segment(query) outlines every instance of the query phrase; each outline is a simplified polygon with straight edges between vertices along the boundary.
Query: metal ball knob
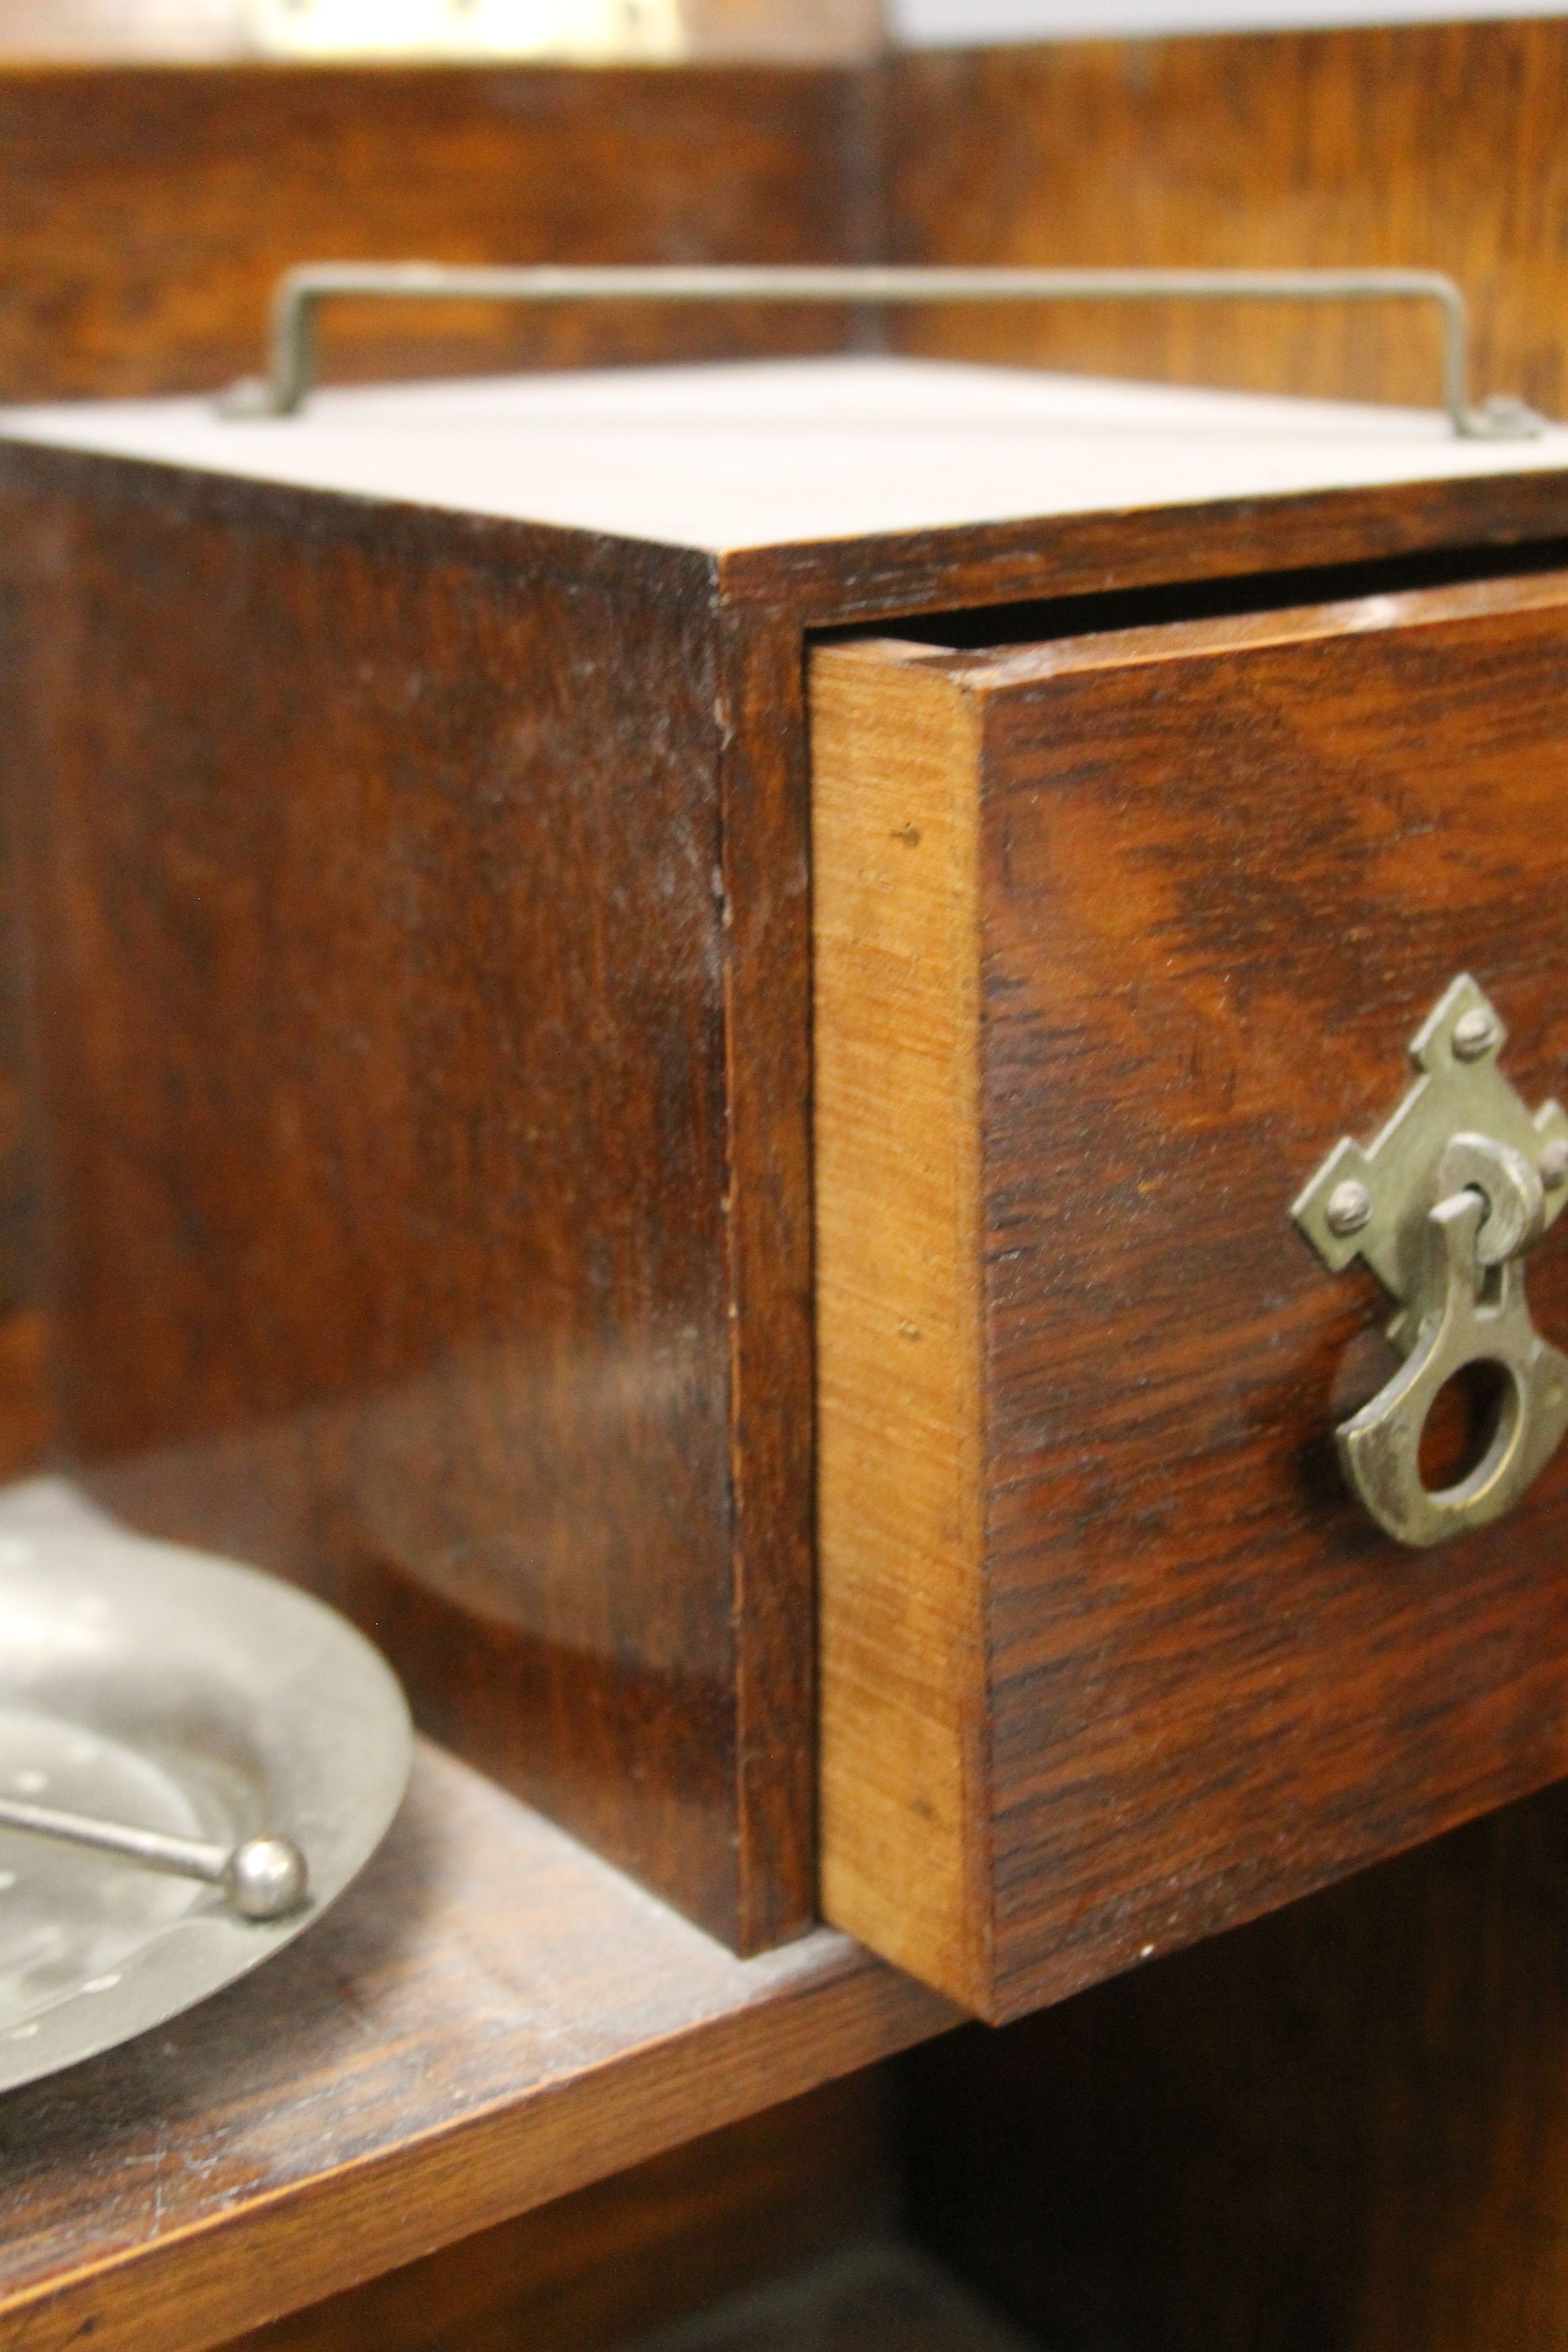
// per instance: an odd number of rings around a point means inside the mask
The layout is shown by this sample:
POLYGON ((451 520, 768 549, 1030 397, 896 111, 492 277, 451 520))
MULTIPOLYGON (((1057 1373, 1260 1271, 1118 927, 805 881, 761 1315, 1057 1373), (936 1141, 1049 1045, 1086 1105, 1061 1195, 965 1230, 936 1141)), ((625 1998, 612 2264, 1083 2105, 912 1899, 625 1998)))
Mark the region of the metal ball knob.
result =
POLYGON ((307 1897, 309 1880, 305 1855, 289 1839, 276 1835, 253 1837, 238 1845, 228 1859, 224 1876, 225 1890, 235 1908, 245 1917, 261 1922, 279 1918, 298 1908, 307 1897))

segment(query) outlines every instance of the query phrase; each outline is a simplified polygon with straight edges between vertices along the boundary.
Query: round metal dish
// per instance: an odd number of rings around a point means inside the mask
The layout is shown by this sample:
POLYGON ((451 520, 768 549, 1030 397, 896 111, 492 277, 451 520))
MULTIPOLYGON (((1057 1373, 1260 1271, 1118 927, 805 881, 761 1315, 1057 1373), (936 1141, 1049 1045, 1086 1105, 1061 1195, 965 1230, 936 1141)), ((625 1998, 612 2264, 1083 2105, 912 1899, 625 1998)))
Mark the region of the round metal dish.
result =
POLYGON ((268 1829, 295 1838, 310 1860, 310 1901, 299 1914, 265 1925, 238 1917, 218 1889, 19 1832, 0 1831, 0 2092, 80 2061, 167 2020, 249 1970, 309 1927, 370 1857, 395 1815, 407 1779, 412 1744, 405 1702, 390 1669, 346 1621, 295 1588, 250 1569, 127 1533, 61 1481, 34 1481, 0 1495, 0 1792, 145 1828, 230 1843, 268 1829))

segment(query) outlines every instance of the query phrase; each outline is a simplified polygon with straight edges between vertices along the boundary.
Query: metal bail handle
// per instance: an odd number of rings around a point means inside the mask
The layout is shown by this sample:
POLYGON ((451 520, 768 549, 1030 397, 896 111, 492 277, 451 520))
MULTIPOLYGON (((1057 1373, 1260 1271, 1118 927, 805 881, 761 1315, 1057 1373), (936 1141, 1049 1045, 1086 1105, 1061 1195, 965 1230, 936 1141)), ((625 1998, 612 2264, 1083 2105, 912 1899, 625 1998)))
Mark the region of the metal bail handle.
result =
POLYGON ((1376 1522, 1401 1543, 1426 1548, 1476 1530, 1503 1517, 1522 1496, 1568 1434, 1568 1359, 1534 1329, 1526 1297, 1523 1259, 1568 1200, 1568 1118, 1554 1101, 1531 1115, 1496 1064, 1506 1034, 1499 1015, 1472 979, 1460 975, 1411 1045, 1420 1078, 1374 1142, 1364 1151, 1348 1138, 1334 1148, 1291 1212, 1308 1241, 1336 1273, 1361 1255, 1398 1305, 1388 1335, 1405 1360, 1381 1392, 1337 1432, 1341 1462, 1350 1485, 1376 1522), (1454 1486, 1429 1490, 1421 1475, 1421 1445, 1428 1418, 1443 1388, 1472 1365, 1500 1374, 1500 1402, 1480 1458, 1454 1486))
POLYGON ((1443 326, 1443 403, 1457 436, 1503 441, 1539 436, 1548 422, 1515 398, 1500 394, 1471 406, 1468 309, 1460 287, 1443 272, 1411 269, 1097 269, 859 265, 791 266, 468 267, 416 262, 338 262, 296 266, 279 278, 273 299, 269 373, 239 381, 219 398, 219 413, 234 420, 290 415, 300 410, 316 378, 316 317, 324 301, 344 298, 553 303, 573 301, 880 305, 1183 301, 1331 303, 1400 302, 1437 307, 1443 326))
POLYGON ((1426 1547, 1487 1525, 1510 1510, 1556 1451, 1568 1426, 1568 1360, 1534 1329, 1525 1298, 1522 1268, 1516 1260, 1497 1268, 1495 1296, 1489 1297, 1475 1244, 1489 1204, 1479 1193, 1467 1189, 1441 1202, 1431 1213, 1435 1260, 1434 1283, 1443 1282, 1443 1306, 1423 1321, 1415 1351, 1379 1396, 1337 1433, 1342 1464, 1354 1490, 1384 1529, 1407 1544, 1426 1547), (1475 1363, 1498 1366, 1508 1381, 1495 1426, 1481 1461, 1458 1485, 1430 1493, 1421 1478, 1420 1451, 1426 1421, 1441 1390, 1454 1378, 1475 1363))

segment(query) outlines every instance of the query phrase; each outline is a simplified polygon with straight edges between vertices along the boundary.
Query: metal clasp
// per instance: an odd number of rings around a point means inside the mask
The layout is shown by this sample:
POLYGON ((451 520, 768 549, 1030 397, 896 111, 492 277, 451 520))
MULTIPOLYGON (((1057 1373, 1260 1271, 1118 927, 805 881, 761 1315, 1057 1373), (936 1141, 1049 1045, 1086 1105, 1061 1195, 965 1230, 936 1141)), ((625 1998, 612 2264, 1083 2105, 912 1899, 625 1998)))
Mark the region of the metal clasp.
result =
POLYGON ((1336 1273, 1360 1255, 1398 1305, 1387 1334, 1405 1360, 1381 1392, 1336 1433, 1345 1477, 1373 1517, 1394 1538, 1415 1547, 1436 1544, 1496 1521, 1520 1499, 1568 1433, 1568 1359, 1535 1331, 1525 1294, 1523 1259, 1568 1201, 1568 1115, 1552 1100, 1532 1115, 1497 1064, 1507 1032, 1495 1009, 1473 979, 1462 974, 1452 984, 1409 1048, 1420 1077, 1370 1148, 1342 1139, 1294 1204, 1292 1216, 1317 1255, 1336 1273), (1421 1475, 1421 1448, 1427 1419, 1442 1389, 1473 1364, 1501 1374, 1501 1400, 1480 1460, 1455 1485, 1431 1491, 1421 1475))

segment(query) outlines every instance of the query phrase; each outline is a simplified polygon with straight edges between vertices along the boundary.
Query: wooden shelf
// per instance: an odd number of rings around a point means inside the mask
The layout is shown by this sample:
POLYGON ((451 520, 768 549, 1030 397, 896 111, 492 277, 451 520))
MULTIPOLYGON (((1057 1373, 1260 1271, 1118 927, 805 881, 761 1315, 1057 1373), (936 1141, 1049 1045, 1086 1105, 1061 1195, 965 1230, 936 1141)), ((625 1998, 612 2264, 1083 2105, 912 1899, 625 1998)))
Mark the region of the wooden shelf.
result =
POLYGON ((742 1963, 547 1823, 437 1749, 421 1746, 406 1807, 381 1854, 321 1926, 249 1979, 169 2026, 0 2102, 0 2351, 61 2352, 90 2337, 95 2352, 196 2352, 942 2031, 958 2014, 935 1996, 826 1930, 756 1960, 742 1963))

